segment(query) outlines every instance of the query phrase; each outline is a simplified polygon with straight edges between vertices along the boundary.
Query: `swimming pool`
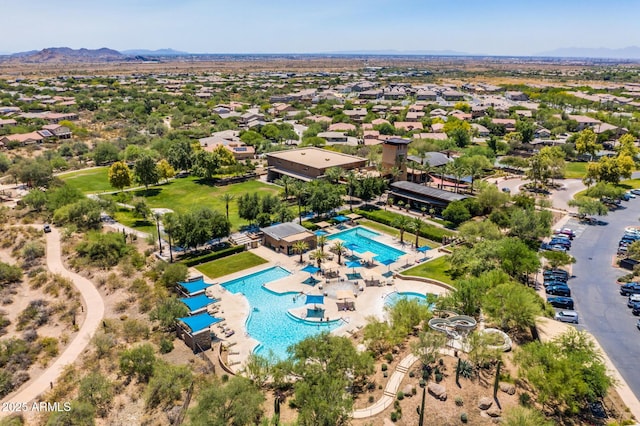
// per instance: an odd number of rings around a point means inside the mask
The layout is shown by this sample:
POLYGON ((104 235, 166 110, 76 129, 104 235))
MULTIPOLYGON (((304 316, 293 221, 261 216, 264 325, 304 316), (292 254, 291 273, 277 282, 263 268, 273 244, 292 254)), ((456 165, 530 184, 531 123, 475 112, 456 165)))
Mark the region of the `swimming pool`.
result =
POLYGON ((406 253, 402 251, 382 243, 375 240, 381 234, 362 227, 356 227, 330 235, 327 240, 339 239, 345 242, 349 249, 361 254, 368 252, 376 254, 375 260, 382 262, 386 260, 396 260, 406 253))
POLYGON ((425 293, 409 292, 395 292, 390 294, 385 297, 385 305, 389 306, 393 305, 402 299, 417 300, 423 303, 426 303, 427 297, 425 293))
POLYGON ((272 292, 262 285, 292 275, 286 269, 276 266, 230 281, 220 284, 232 293, 242 293, 249 302, 251 310, 246 326, 248 334, 261 343, 255 350, 255 354, 268 355, 271 350, 278 359, 287 359, 286 348, 308 337, 324 331, 332 331, 340 325, 338 321, 319 323, 300 321, 287 314, 290 309, 304 306, 305 297, 297 297, 297 292, 279 293, 272 292))

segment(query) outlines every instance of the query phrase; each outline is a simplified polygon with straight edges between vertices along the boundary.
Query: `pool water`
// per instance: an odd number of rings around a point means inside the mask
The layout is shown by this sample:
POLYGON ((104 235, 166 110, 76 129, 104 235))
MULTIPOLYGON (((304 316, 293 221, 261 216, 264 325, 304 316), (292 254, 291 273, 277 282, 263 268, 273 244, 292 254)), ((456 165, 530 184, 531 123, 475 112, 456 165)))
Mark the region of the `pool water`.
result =
POLYGON ((426 294, 422 293, 410 292, 395 292, 390 294, 385 297, 385 305, 389 306, 393 305, 402 299, 414 300, 418 300, 419 302, 426 303, 427 298, 426 294))
POLYGON ((396 260, 406 253, 375 240, 381 234, 362 227, 356 227, 344 231, 333 234, 326 239, 328 240, 339 239, 345 242, 345 245, 349 245, 348 248, 360 254, 367 252, 376 254, 375 260, 382 262, 386 260, 396 260))
POLYGON ((250 305, 251 312, 246 325, 248 334, 261 343, 254 352, 265 356, 272 352, 275 357, 282 360, 288 357, 286 350, 290 346, 310 336, 326 331, 331 331, 339 326, 339 321, 319 323, 312 323, 296 319, 288 314, 289 309, 304 306, 305 297, 299 297, 296 292, 276 293, 267 289, 262 285, 292 275, 286 269, 279 267, 273 267, 221 284, 227 290, 233 293, 242 293, 247 299, 250 305))

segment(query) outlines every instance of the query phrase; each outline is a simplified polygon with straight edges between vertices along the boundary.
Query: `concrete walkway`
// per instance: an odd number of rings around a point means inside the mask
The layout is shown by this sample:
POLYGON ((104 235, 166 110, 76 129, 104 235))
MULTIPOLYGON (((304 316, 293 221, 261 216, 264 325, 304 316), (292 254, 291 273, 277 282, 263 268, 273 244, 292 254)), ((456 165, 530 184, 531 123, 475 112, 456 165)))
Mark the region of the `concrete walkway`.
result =
MULTIPOLYGON (((102 321, 105 309, 102 297, 91 281, 66 269, 62 262, 60 232, 53 226, 51 232, 46 235, 47 250, 46 257, 47 266, 50 272, 71 280, 73 284, 82 296, 84 309, 86 313, 86 317, 78 333, 65 350, 50 366, 37 377, 27 382, 16 392, 2 400, 3 404, 13 404, 28 403, 39 398, 41 394, 50 389, 51 383, 55 383, 67 365, 72 364, 86 348, 102 321)), ((10 414, 0 411, 0 417, 10 414)))
POLYGON ((397 396, 397 392, 404 377, 414 363, 420 359, 416 355, 410 354, 400 361, 395 370, 389 379, 385 388, 383 396, 377 402, 370 406, 362 409, 354 410, 352 417, 355 419, 360 419, 370 417, 379 414, 391 405, 392 405, 397 396))

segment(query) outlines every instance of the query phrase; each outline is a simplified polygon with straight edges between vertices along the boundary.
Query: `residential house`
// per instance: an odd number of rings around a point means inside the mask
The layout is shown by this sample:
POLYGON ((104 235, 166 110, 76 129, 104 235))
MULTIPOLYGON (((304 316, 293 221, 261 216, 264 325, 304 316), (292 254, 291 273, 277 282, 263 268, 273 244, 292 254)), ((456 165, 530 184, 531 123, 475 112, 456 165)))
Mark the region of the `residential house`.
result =
POLYGON ((355 125, 348 123, 334 123, 329 126, 328 131, 331 132, 340 131, 344 132, 355 131, 357 129, 355 125))
POLYGON ((530 98, 524 93, 520 91, 507 91, 505 94, 505 98, 512 101, 526 101, 530 98))
POLYGON ((508 119, 494 118, 490 121, 494 124, 504 126, 505 130, 508 132, 514 132, 516 129, 516 120, 514 119, 508 119))
POLYGON ((443 133, 444 131, 444 126, 446 126, 442 123, 433 123, 431 126, 432 132, 437 133, 443 133))
POLYGON ((42 127, 43 129, 48 131, 54 136, 58 139, 69 139, 72 137, 72 133, 69 127, 56 124, 49 124, 42 127))
POLYGON ((589 128, 593 129, 597 125, 602 123, 601 121, 594 118, 582 115, 569 115, 568 118, 577 122, 579 131, 589 128))
POLYGON ((425 115, 424 111, 419 110, 421 111, 411 111, 407 112, 405 120, 408 122, 419 122, 425 115))
POLYGON ((422 133, 414 134, 411 136, 415 139, 421 139, 442 140, 447 140, 448 136, 444 133, 426 132, 427 133, 422 133))
POLYGON ((17 124, 16 120, 12 119, 0 119, 0 129, 4 128, 13 127, 17 125, 17 124))
POLYGON ((360 122, 365 118, 368 113, 366 109, 367 108, 358 108, 356 109, 348 110, 344 110, 343 113, 351 119, 355 121, 360 122))
POLYGON ((13 134, 4 136, 0 138, 0 142, 4 143, 4 146, 8 146, 13 143, 18 143, 23 146, 37 144, 39 144, 43 142, 45 138, 37 132, 32 132, 24 134, 13 134))
POLYGON ((394 128, 404 130, 406 131, 421 130, 423 129, 423 126, 421 122, 395 122, 394 124, 394 128))
POLYGON ((476 132, 478 136, 482 137, 486 137, 490 136, 490 131, 484 126, 480 124, 476 123, 471 123, 471 128, 476 132))
POLYGON ((442 97, 447 101, 463 101, 464 99, 464 94, 458 91, 447 89, 449 90, 444 90, 441 94, 442 97))
POLYGON ((199 139, 200 145, 202 149, 208 152, 212 152, 217 148, 221 146, 233 154, 236 161, 242 161, 248 159, 253 159, 255 155, 255 150, 253 146, 247 145, 238 138, 238 131, 229 130, 228 131, 218 132, 209 137, 199 139))
POLYGON ((335 131, 328 131, 326 132, 321 132, 317 134, 317 136, 324 139, 329 143, 347 143, 348 141, 348 137, 343 133, 335 131))
POLYGON ((416 98, 417 100, 430 101, 436 101, 437 99, 437 95, 435 91, 424 89, 419 89, 416 94, 416 98))
POLYGON ((266 155, 268 167, 267 181, 272 181, 286 175, 304 181, 310 181, 324 176, 327 169, 333 167, 339 167, 346 171, 353 170, 365 167, 367 163, 367 159, 350 155, 313 147, 305 147, 296 149, 267 153, 266 155))

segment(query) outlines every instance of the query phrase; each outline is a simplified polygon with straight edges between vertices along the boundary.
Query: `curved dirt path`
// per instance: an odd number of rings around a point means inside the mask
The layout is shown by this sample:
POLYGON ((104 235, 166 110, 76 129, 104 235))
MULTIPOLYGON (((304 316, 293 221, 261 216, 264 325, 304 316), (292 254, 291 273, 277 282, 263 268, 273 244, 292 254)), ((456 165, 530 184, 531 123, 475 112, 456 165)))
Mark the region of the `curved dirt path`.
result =
MULTIPOLYGON (((47 266, 50 272, 70 279, 77 290, 81 294, 86 315, 78 333, 61 355, 39 376, 29 381, 16 393, 3 400, 2 403, 29 403, 38 397, 44 392, 50 389, 51 383, 55 383, 65 366, 74 362, 87 346, 102 321, 105 309, 102 297, 91 281, 66 269, 62 264, 60 233, 57 228, 51 226, 51 232, 46 235, 46 258, 47 266)), ((11 414, 0 412, 0 418, 5 414, 11 414)))

